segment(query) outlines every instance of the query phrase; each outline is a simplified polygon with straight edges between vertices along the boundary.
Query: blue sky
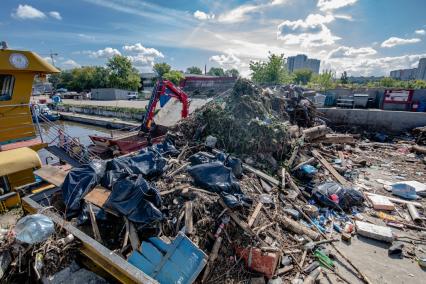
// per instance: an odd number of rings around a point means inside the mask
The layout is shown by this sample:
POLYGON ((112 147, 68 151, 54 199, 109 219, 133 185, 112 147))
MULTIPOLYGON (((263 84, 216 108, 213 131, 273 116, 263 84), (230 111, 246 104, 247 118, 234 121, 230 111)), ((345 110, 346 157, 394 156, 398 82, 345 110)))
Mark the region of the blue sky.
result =
POLYGON ((165 61, 180 71, 194 65, 201 67, 221 66, 226 69, 238 68, 244 76, 249 74, 248 63, 252 60, 264 60, 270 53, 283 53, 288 56, 304 53, 311 57, 321 59, 321 69, 331 69, 339 73, 345 70, 351 75, 387 75, 389 70, 416 67, 419 57, 426 57, 426 0, 253 0, 249 1, 235 0, 156 0, 82 0, 64 1, 32 0, 24 1, 2 0, 0 12, 0 40, 6 40, 11 48, 33 50, 45 57, 52 51, 58 54, 55 58, 55 64, 64 69, 87 65, 104 65, 108 58, 116 54, 128 56, 136 67, 143 72, 150 71, 153 63, 165 61))

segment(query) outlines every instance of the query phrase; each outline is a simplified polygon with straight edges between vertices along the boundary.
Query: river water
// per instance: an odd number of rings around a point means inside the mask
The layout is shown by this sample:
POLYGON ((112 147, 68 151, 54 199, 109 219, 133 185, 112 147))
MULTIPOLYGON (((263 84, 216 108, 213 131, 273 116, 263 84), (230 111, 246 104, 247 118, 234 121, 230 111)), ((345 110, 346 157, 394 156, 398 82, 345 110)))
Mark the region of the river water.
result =
MULTIPOLYGON (((43 136, 44 142, 48 143, 58 136, 58 126, 67 134, 72 137, 78 138, 81 144, 88 146, 91 142, 89 135, 109 136, 113 135, 114 136, 122 132, 116 130, 112 130, 101 127, 68 121, 59 120, 54 122, 55 126, 53 126, 44 123, 40 123, 40 129, 43 136)), ((46 163, 46 159, 52 159, 53 163, 58 161, 51 153, 44 149, 41 149, 38 153, 41 159, 44 164, 46 163)))

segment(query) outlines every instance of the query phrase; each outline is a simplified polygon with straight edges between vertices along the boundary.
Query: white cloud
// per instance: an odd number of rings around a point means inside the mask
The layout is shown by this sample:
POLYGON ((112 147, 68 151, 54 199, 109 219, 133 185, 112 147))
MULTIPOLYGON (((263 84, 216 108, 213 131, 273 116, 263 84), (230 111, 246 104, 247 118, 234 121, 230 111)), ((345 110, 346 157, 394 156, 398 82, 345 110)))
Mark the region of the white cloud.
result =
POLYGON ((318 8, 322 11, 329 11, 341 8, 347 6, 355 4, 358 1, 356 0, 318 0, 317 5, 318 8))
POLYGON ((391 70, 394 70, 408 68, 413 66, 417 66, 418 62, 420 58, 426 57, 426 54, 414 54, 410 55, 394 56, 389 57, 367 58, 352 57, 342 58, 336 58, 328 60, 324 65, 329 66, 335 70, 339 73, 346 71, 351 75, 356 75, 354 76, 362 75, 364 76, 373 75, 377 76, 388 75, 391 70))
POLYGON ((202 11, 197 10, 197 11, 194 12, 193 15, 196 19, 203 21, 207 20, 211 20, 215 18, 215 15, 213 14, 208 14, 202 11))
POLYGON ((269 1, 259 4, 247 4, 241 5, 229 11, 222 13, 218 18, 218 22, 231 23, 241 22, 249 19, 248 15, 255 12, 259 12, 267 8, 268 8, 284 4, 289 0, 273 0, 269 1))
POLYGON ((21 3, 18 7, 11 15, 14 18, 23 20, 30 19, 41 19, 46 18, 46 14, 41 11, 29 5, 21 5, 21 3))
POLYGON ((62 17, 60 13, 56 11, 53 11, 49 12, 49 15, 53 18, 57 19, 58 20, 62 20, 62 17))
POLYGON ((89 55, 90 57, 95 58, 110 58, 116 55, 121 55, 121 52, 118 50, 114 48, 108 47, 105 48, 97 51, 88 51, 82 52, 89 55))
POLYGON ((420 30, 416 30, 415 33, 419 35, 425 35, 426 34, 426 30, 424 29, 418 29, 420 30))
POLYGON ((163 58, 164 56, 162 53, 154 48, 150 48, 144 47, 141 43, 137 43, 133 45, 127 45, 123 46, 123 50, 126 51, 132 52, 148 56, 159 57, 163 58))
POLYGON ((381 47, 388 48, 400 45, 403 45, 410 44, 419 42, 422 41, 418 38, 405 39, 397 37, 391 37, 383 42, 382 41, 381 47))
POLYGON ((211 56, 209 60, 217 63, 221 66, 227 68, 238 68, 241 64, 241 59, 236 56, 233 54, 224 54, 220 55, 217 55, 211 56))
POLYGON ((133 45, 127 45, 123 46, 123 50, 132 54, 125 56, 132 62, 134 66, 141 70, 150 71, 146 68, 149 68, 153 66, 156 59, 159 58, 164 58, 164 55, 158 50, 154 48, 149 48, 144 46, 140 42, 133 45))
POLYGON ((76 35, 82 39, 92 41, 94 41, 96 38, 93 36, 81 33, 76 35))
POLYGON ((305 20, 301 20, 291 21, 287 20, 281 23, 278 27, 277 38, 281 40, 286 44, 291 45, 301 45, 304 47, 315 47, 334 44, 340 37, 335 36, 326 25, 327 24, 335 20, 335 17, 330 14, 325 15, 317 14, 309 14, 305 20))
POLYGON ((366 47, 356 48, 352 47, 342 46, 333 50, 328 54, 328 58, 332 58, 353 57, 360 57, 369 56, 377 54, 376 50, 370 47, 366 47))
POLYGON ((71 59, 65 61, 60 64, 64 69, 68 69, 79 68, 82 66, 73 60, 71 59))

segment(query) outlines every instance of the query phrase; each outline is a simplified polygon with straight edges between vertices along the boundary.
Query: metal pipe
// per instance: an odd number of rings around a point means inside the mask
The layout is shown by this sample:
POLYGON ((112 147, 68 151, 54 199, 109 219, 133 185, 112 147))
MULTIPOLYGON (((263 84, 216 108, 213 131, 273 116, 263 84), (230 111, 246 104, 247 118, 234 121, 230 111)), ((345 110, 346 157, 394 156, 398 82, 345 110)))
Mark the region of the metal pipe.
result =
POLYGON ((413 204, 407 204, 407 207, 410 215, 413 221, 416 222, 420 220, 421 220, 421 218, 417 210, 413 204))

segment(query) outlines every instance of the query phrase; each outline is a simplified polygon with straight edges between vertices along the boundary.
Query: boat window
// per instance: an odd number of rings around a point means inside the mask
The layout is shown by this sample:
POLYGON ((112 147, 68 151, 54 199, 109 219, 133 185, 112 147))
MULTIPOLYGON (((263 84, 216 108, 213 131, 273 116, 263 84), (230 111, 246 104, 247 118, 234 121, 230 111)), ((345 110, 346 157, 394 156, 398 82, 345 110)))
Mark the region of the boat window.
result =
POLYGON ((10 75, 8 75, 0 74, 0 101, 7 101, 12 99, 14 84, 15 80, 14 76, 10 75))

